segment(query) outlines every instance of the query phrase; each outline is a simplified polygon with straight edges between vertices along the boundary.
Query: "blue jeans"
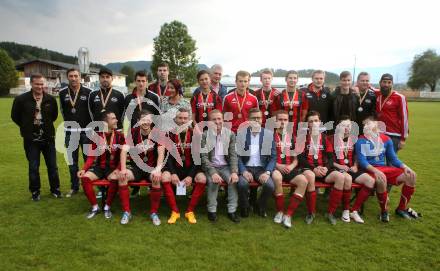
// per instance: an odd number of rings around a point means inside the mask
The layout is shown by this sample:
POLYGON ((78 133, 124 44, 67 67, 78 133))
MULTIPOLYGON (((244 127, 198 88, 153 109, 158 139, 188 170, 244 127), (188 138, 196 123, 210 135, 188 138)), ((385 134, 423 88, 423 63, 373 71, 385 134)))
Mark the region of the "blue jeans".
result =
POLYGON ((79 149, 81 146, 83 161, 85 162, 87 158, 84 152, 85 148, 84 144, 90 144, 90 141, 85 132, 77 132, 65 131, 65 145, 67 149, 72 143, 72 147, 77 146, 71 153, 71 156, 68 151, 68 164, 70 176, 71 186, 71 190, 79 190, 79 180, 77 176, 77 172, 79 171, 78 160, 79 162, 79 149), (74 142, 71 143, 70 141, 72 137, 75 138, 71 140, 78 140, 80 141, 78 143, 74 142), (75 137, 80 137, 77 139, 75 137))
POLYGON ((45 161, 48 172, 48 176, 50 187, 50 191, 53 193, 59 190, 60 182, 59 178, 56 158, 56 154, 55 143, 53 140, 49 141, 37 142, 30 140, 24 140, 24 148, 28 162, 29 176, 29 189, 31 193, 35 192, 39 192, 41 187, 39 170, 40 162, 40 154, 42 153, 45 161))

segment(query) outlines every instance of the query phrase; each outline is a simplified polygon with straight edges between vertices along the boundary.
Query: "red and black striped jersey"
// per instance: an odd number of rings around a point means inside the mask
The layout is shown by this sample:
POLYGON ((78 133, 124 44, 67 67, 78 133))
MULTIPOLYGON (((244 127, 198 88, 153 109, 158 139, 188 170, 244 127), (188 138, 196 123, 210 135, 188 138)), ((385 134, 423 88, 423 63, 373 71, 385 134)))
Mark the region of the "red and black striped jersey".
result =
POLYGON ((333 143, 334 155, 334 162, 335 162, 341 165, 345 165, 349 167, 355 166, 354 165, 356 160, 355 159, 355 152, 354 145, 349 137, 343 140, 339 139, 337 143, 334 140, 334 136, 329 137, 333 143))
MULTIPOLYGON (((151 140, 151 138, 158 138, 161 136, 157 134, 157 130, 153 128, 149 135, 142 135, 140 127, 136 127, 131 129, 131 134, 127 136, 127 144, 132 148, 136 148, 132 153, 137 153, 144 163, 151 167, 156 167, 157 163, 158 155, 158 147, 161 145, 155 140, 151 140), (157 136, 150 136, 154 134, 157 136), (131 136, 131 138, 128 137, 131 136)), ((133 161, 133 157, 130 155, 127 160, 133 161)))
POLYGON ((160 97, 166 96, 170 96, 171 94, 169 91, 167 86, 161 86, 159 82, 157 81, 148 86, 148 90, 151 91, 156 94, 160 97))
POLYGON ((276 132, 274 138, 276 146, 277 154, 277 163, 280 164, 290 165, 294 160, 294 156, 290 156, 291 152, 295 149, 295 137, 291 135, 293 134, 288 133, 281 135, 280 133, 276 132))
POLYGON ((193 130, 189 128, 186 132, 183 132, 179 134, 169 133, 169 136, 175 145, 177 149, 178 154, 182 159, 183 165, 180 165, 174 158, 170 156, 167 161, 171 161, 175 167, 180 168, 184 167, 189 168, 190 168, 193 163, 192 161, 191 148, 191 144, 192 140, 193 130))
POLYGON ((274 101, 276 96, 275 94, 277 90, 273 88, 269 91, 265 91, 261 88, 254 91, 254 95, 256 96, 258 100, 259 108, 261 111, 263 115, 263 125, 265 124, 266 120, 267 119, 273 116, 272 114, 277 110, 274 110, 274 101))
POLYGON ((222 111, 222 102, 220 96, 211 90, 208 94, 203 94, 201 90, 196 90, 193 95, 190 102, 191 103, 192 113, 197 123, 203 121, 208 121, 208 116, 209 112, 215 109, 222 111))
POLYGON ((312 169, 319 166, 325 167, 329 168, 329 169, 333 167, 333 145, 331 141, 326 135, 322 133, 320 135, 317 143, 313 143, 309 134, 306 138, 305 147, 302 153, 298 157, 299 162, 302 168, 307 168, 312 169), (315 149, 316 147, 316 152, 311 150, 315 149))
POLYGON ((280 95, 275 97, 273 108, 274 111, 281 110, 285 110, 289 115, 289 121, 294 123, 293 129, 293 133, 296 135, 298 125, 301 121, 302 112, 308 110, 308 101, 305 96, 305 92, 298 90, 294 92, 288 92, 285 88, 280 95))
POLYGON ((88 156, 83 168, 86 171, 93 166, 98 166, 103 169, 108 169, 113 170, 119 167, 120 159, 120 154, 122 146, 125 144, 125 139, 124 134, 116 130, 110 133, 97 132, 91 144, 91 148, 89 149, 88 156))

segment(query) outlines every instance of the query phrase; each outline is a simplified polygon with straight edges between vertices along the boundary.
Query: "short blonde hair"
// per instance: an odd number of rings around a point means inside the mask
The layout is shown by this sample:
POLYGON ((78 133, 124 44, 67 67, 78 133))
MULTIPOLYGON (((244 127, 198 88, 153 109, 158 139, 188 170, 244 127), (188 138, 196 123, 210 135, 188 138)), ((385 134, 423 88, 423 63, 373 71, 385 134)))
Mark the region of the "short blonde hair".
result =
POLYGON ((241 70, 237 72, 236 75, 236 79, 237 81, 238 77, 248 77, 250 79, 251 76, 249 72, 242 70, 241 70))
POLYGON ((267 74, 272 76, 270 77, 273 77, 273 73, 272 70, 268 69, 265 69, 261 71, 260 74, 260 79, 261 79, 263 74, 267 74))
POLYGON ((323 74, 325 78, 325 71, 323 70, 314 70, 311 77, 313 78, 316 74, 323 74))

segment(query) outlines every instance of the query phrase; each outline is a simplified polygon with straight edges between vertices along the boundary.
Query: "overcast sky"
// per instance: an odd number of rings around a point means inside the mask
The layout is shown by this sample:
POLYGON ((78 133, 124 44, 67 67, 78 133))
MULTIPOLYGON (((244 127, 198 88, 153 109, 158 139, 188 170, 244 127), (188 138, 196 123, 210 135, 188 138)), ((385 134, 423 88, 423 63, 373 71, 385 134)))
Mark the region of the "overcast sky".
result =
POLYGON ((358 68, 388 66, 412 60, 414 56, 431 47, 440 53, 439 4, 432 0, 404 1, 371 0, 367 1, 348 0, 344 1, 286 1, 192 0, 106 1, 0 0, 0 39, 38 46, 75 56, 79 47, 84 46, 89 48, 92 62, 104 63, 134 60, 151 60, 154 37, 158 35, 161 25, 172 20, 179 20, 187 25, 191 36, 196 40, 198 61, 209 66, 215 63, 222 64, 226 73, 233 74, 240 69, 252 71, 266 67, 289 69, 318 68, 329 70, 352 67, 356 55, 358 68))

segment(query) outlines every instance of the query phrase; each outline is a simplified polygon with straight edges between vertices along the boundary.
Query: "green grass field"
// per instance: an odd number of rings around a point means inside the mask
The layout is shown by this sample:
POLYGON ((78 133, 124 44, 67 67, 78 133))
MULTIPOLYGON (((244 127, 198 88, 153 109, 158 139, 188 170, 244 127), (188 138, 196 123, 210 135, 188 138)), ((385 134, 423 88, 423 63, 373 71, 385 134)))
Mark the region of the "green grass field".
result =
MULTIPOLYGON (((120 213, 118 197, 115 201, 114 208, 115 217, 110 221, 105 221, 102 215, 91 221, 84 219, 89 206, 83 194, 72 198, 54 199, 49 194, 46 170, 42 159, 41 175, 42 179, 42 198, 40 202, 32 202, 28 190, 27 165, 18 128, 10 121, 11 98, 0 99, 0 181, 0 270, 50 270, 120 270, 124 269, 153 270, 440 270, 440 238, 438 234, 440 227, 440 192, 439 159, 440 149, 439 138, 440 128, 438 118, 440 114, 440 103, 413 102, 409 104, 410 116, 410 137, 404 150, 398 155, 419 174, 417 188, 411 206, 424 215, 419 221, 404 221, 393 215, 389 224, 382 224, 376 219, 379 209, 376 198, 370 198, 366 205, 364 217, 365 225, 339 223, 332 228, 322 216, 327 206, 322 196, 318 197, 318 215, 315 223, 308 226, 303 221, 305 206, 301 206, 293 221, 294 228, 287 230, 273 223, 271 218, 263 219, 254 215, 235 226, 225 215, 225 204, 221 200, 219 210, 220 214, 218 223, 212 224, 206 219, 205 198, 199 205, 197 211, 198 225, 189 225, 183 218, 175 225, 166 225, 166 219, 170 211, 163 200, 160 213, 163 224, 159 227, 153 226, 147 217, 149 202, 144 189, 142 197, 131 201, 134 218, 128 226, 119 225, 120 213)), ((62 155, 58 154, 58 162, 63 194, 70 189, 68 171, 62 155)), ((394 211, 400 195, 400 189, 393 188, 391 195, 390 210, 394 211)), ((177 199, 181 210, 186 209, 186 199, 177 199)), ((271 207, 270 216, 275 213, 271 207)))

